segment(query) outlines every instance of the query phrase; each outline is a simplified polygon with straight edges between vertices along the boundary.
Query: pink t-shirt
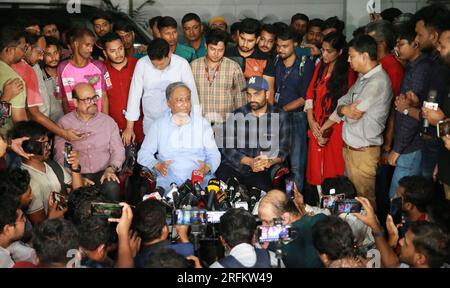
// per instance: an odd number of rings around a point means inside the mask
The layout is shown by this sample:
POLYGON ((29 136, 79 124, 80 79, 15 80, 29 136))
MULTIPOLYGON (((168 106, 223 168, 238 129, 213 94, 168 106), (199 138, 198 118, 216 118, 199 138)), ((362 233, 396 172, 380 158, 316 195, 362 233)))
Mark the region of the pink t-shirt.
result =
POLYGON ((79 83, 88 83, 93 86, 99 98, 97 105, 100 112, 102 108, 102 102, 101 100, 102 92, 105 92, 112 87, 112 86, 109 74, 103 62, 96 60, 90 60, 88 64, 84 67, 77 67, 72 64, 69 59, 60 63, 57 69, 58 80, 57 91, 58 98, 62 98, 67 97, 71 111, 75 109, 72 97, 72 89, 79 83))
POLYGON ((23 60, 18 63, 11 65, 11 66, 19 76, 21 76, 25 83, 26 99, 27 106, 30 107, 41 106, 43 103, 42 99, 39 93, 39 84, 36 73, 32 67, 23 60))

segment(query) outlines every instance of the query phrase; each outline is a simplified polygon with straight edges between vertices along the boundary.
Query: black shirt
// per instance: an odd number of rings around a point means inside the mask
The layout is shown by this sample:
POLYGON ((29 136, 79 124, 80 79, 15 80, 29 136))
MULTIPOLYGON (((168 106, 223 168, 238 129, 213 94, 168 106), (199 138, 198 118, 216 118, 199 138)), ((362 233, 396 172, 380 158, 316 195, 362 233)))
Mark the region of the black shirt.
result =
POLYGON ((255 76, 264 76, 275 77, 275 71, 273 63, 273 59, 271 57, 257 49, 248 57, 244 57, 240 54, 237 46, 231 48, 226 51, 225 56, 233 60, 239 64, 243 72, 246 79, 255 76))

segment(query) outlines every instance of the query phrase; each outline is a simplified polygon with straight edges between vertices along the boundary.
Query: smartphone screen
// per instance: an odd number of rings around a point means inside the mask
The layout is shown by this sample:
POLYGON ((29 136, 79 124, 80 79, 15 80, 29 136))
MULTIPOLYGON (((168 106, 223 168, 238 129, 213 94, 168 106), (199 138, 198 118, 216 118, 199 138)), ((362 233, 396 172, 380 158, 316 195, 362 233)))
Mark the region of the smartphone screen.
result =
POLYGON ((402 223, 402 197, 392 198, 390 205, 390 210, 389 214, 392 216, 394 224, 396 225, 402 223))
POLYGON ((122 206, 116 203, 92 202, 94 203, 91 203, 91 215, 94 216, 105 218, 120 218, 122 214, 122 206))
POLYGON ((287 179, 286 182, 286 193, 288 197, 288 198, 292 198, 293 197, 294 189, 294 181, 291 179, 287 179))
POLYGON ((335 201, 334 204, 333 212, 337 215, 343 213, 360 213, 362 206, 357 200, 352 199, 348 199, 348 200, 335 201))
POLYGON ((207 221, 207 217, 206 210, 187 210, 177 209, 175 212, 175 224, 178 225, 205 225, 207 221))
POLYGON ((223 217, 221 216, 227 212, 225 211, 207 211, 207 222, 213 224, 221 223, 220 222, 220 218, 223 217))
POLYGON ((281 240, 290 240, 291 238, 291 226, 287 225, 288 226, 258 226, 258 234, 259 242, 273 242, 281 240))
POLYGON ((335 201, 340 201, 345 199, 345 194, 341 193, 342 194, 326 195, 322 196, 321 200, 321 204, 320 206, 321 208, 325 208, 332 209, 334 206, 335 201))

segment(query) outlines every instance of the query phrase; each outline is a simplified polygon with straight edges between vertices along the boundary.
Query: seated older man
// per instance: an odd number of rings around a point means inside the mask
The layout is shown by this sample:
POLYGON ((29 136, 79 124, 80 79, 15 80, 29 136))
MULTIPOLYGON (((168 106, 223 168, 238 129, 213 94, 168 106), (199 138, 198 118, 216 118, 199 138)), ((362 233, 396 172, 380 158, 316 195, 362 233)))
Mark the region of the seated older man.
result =
POLYGON ((220 155, 213 135, 213 131, 208 121, 201 116, 201 112, 195 109, 191 113, 191 92, 187 85, 182 82, 176 82, 169 85, 166 90, 166 97, 168 106, 171 110, 154 122, 145 138, 141 148, 138 154, 138 163, 147 168, 153 170, 157 179, 157 185, 162 187, 167 190, 172 182, 180 185, 192 176, 192 170, 197 170, 205 177, 202 186, 206 184, 220 164, 220 155))
MULTIPOLYGON (((72 95, 76 109, 62 117, 58 122, 59 126, 65 129, 72 129, 77 131, 78 135, 83 136, 82 140, 72 142, 73 150, 79 152, 81 169, 82 176, 91 180, 90 184, 101 186, 102 191, 109 200, 120 201, 120 191, 119 180, 116 174, 120 169, 125 159, 125 150, 119 132, 118 126, 112 117, 98 111, 97 104, 99 97, 96 93, 94 88, 88 83, 79 83, 73 88, 72 95)), ((64 160, 64 152, 65 140, 57 136, 55 139, 55 159, 63 166, 64 160)))

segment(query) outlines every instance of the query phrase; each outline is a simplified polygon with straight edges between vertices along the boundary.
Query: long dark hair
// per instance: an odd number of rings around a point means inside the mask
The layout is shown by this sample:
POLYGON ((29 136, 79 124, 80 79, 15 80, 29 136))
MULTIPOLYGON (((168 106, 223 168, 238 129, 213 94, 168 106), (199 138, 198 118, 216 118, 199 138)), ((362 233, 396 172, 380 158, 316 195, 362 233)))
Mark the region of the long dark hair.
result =
MULTIPOLYGON (((337 58, 335 63, 334 68, 329 80, 327 82, 327 89, 328 91, 322 101, 322 105, 323 109, 326 109, 326 115, 331 114, 336 108, 338 99, 346 93, 348 89, 348 72, 349 66, 347 61, 348 57, 348 46, 344 35, 338 32, 334 32, 326 35, 323 41, 329 43, 332 47, 334 49, 338 51, 342 51, 341 55, 337 58), (326 105, 326 102, 331 100, 331 106, 326 105)), ((324 71, 327 65, 321 61, 320 66, 316 80, 315 85, 321 80, 324 71)))

